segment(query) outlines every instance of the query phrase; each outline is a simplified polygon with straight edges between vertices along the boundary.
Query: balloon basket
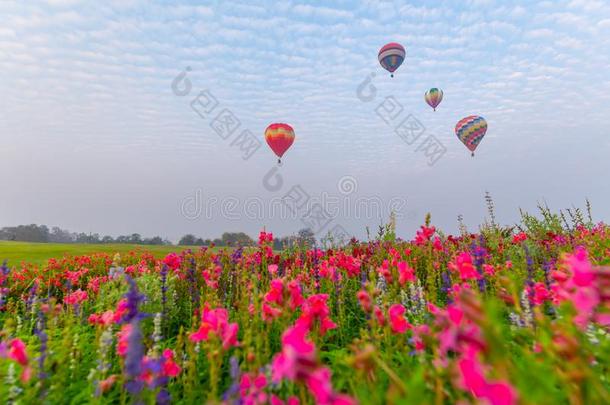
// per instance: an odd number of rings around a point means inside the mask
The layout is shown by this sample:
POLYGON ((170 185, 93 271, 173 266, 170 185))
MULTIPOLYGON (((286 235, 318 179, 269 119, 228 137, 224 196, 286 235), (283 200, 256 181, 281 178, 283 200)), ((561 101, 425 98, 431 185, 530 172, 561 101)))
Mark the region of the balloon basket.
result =
POLYGON ((471 152, 471 157, 474 157, 475 156, 474 152, 471 152))
POLYGON ((390 77, 394 77, 394 73, 390 73, 390 77))

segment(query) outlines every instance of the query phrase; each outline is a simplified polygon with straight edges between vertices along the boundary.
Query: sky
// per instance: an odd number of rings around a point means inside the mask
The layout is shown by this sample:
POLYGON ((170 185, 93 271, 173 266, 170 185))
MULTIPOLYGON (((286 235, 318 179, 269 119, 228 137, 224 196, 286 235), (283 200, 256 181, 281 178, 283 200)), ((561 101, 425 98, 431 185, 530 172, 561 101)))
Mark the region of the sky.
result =
POLYGON ((510 225, 519 221, 519 209, 535 212, 538 202, 556 210, 591 202, 595 220, 610 220, 610 158, 610 3, 598 0, 500 2, 495 0, 420 2, 361 1, 309 2, 150 2, 135 0, 92 2, 54 0, 43 2, 0 1, 0 226, 41 223, 84 233, 160 235, 175 240, 187 233, 213 238, 226 231, 243 231, 253 236, 263 228, 283 236, 310 225, 319 237, 340 230, 363 239, 395 211, 398 235, 410 239, 429 211, 434 224, 450 233, 458 230, 458 214, 472 231, 486 218, 485 191, 493 196, 498 223, 510 225), (488 121, 488 130, 473 159, 454 134, 455 123, 468 115, 480 115, 488 121), (274 122, 291 123, 297 138, 279 166, 264 140, 265 127, 274 122), (393 78, 377 62, 378 49, 387 42, 399 42, 406 48, 406 59, 393 78), (426 89, 441 88, 445 97, 435 113, 423 100, 426 89), (405 139, 396 128, 405 123, 416 129, 405 139))

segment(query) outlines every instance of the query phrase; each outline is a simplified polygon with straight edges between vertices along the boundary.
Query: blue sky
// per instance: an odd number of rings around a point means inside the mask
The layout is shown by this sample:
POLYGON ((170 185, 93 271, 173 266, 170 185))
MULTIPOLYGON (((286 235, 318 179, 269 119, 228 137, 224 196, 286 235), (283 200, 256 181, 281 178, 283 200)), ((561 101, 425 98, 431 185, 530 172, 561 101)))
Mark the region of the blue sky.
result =
MULTIPOLYGON (((518 208, 530 210, 543 200, 556 209, 591 200, 596 219, 610 218, 610 189, 607 182, 610 146, 610 3, 593 0, 522 2, 476 1, 414 2, 347 1, 327 2, 176 2, 108 1, 103 4, 65 0, 42 2, 0 2, 0 171, 3 175, 0 226, 37 222, 86 232, 159 234, 174 239, 187 232, 211 238, 225 231, 242 230, 253 235, 264 226, 278 234, 289 234, 304 226, 299 217, 285 219, 268 208, 296 184, 313 197, 327 194, 352 207, 360 201, 399 201, 398 232, 409 238, 429 210, 436 225, 455 232, 459 213, 472 228, 485 218, 484 192, 488 190, 495 199, 498 221, 512 225, 518 218, 518 208), (264 129, 270 122, 288 122, 294 126, 297 137, 280 170, 284 185, 280 191, 269 191, 261 180, 274 167, 275 157, 265 144, 247 161, 233 144, 215 134, 208 119, 202 119, 189 105, 201 90, 207 90, 241 122, 241 126, 262 140, 264 129), (433 166, 415 144, 407 145, 375 111, 385 97, 392 97, 447 149, 433 166), (474 114, 485 117, 490 127, 474 159, 454 135, 454 125, 460 118, 474 114), (378 48, 391 40, 405 45, 407 58, 393 79, 377 63, 378 48), (188 66, 192 90, 187 96, 175 96, 170 83, 188 66), (423 94, 430 87, 442 88, 446 96, 435 113, 424 103, 423 94), (366 103, 357 97, 357 88, 373 72, 376 98, 366 103), (185 216, 184 207, 195 195, 208 214, 185 216), (346 179, 357 184, 352 193, 342 193, 337 184, 346 179), (266 215, 251 214, 261 208, 266 215)), ((367 225, 375 229, 381 218, 355 214, 342 205, 333 221, 361 238, 367 225)))

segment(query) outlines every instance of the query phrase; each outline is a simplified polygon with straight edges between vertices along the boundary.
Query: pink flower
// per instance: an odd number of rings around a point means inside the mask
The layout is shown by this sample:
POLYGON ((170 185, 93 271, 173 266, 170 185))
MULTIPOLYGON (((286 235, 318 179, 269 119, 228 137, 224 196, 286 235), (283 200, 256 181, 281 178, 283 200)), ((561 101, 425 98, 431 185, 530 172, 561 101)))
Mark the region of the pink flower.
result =
POLYGON ((535 305, 540 305, 547 301, 551 299, 551 294, 546 288, 545 284, 541 282, 537 282, 531 287, 527 287, 528 294, 531 294, 532 300, 535 305))
POLYGON ((283 401, 275 395, 272 395, 270 401, 271 405, 299 405, 299 399, 296 397, 292 396, 287 399, 286 402, 283 401))
POLYGON ((163 352, 163 357, 165 360, 163 364, 163 375, 169 377, 176 377, 181 371, 180 367, 174 360, 174 352, 170 349, 165 349, 163 352))
MULTIPOLYGON (((276 355, 272 362, 272 378, 275 383, 278 383, 285 378, 289 380, 304 383, 314 397, 317 404, 326 405, 356 404, 350 397, 334 394, 330 378, 331 376, 329 369, 318 364, 315 353, 315 348, 314 344, 306 339, 308 331, 304 325, 297 323, 296 325, 289 328, 285 331, 282 337, 282 352, 276 355)), ((298 403, 293 400, 291 403, 298 403)), ((281 403, 276 400, 275 403, 281 403)))
POLYGON ((315 399, 317 404, 329 404, 333 395, 333 389, 331 381, 331 373, 329 369, 325 367, 320 367, 313 372, 307 377, 306 384, 315 399))
POLYGON ((271 233, 266 233, 265 231, 261 231, 259 235, 259 245, 263 245, 268 243, 272 243, 273 241, 273 234, 271 233))
POLYGON ((265 294, 264 300, 269 303, 274 303, 280 306, 283 304, 283 293, 284 287, 282 279, 273 279, 270 283, 270 291, 265 294))
POLYGON ((364 290, 360 290, 359 292, 358 290, 357 297, 359 302, 365 312, 370 312, 372 308, 372 300, 369 294, 364 290))
POLYGON ((556 283, 551 287, 554 294, 554 302, 558 304, 565 301, 571 302, 577 313, 573 320, 579 328, 585 329, 590 322, 595 321, 604 325, 608 324, 610 320, 607 313, 609 297, 604 292, 604 281, 608 276, 608 270, 601 268, 593 268, 588 258, 587 251, 580 246, 573 255, 569 255, 564 258, 563 267, 558 270, 552 272, 552 276, 556 283))
POLYGON ((108 310, 101 314, 91 314, 88 318, 88 322, 93 325, 100 325, 107 326, 113 323, 114 321, 114 313, 112 310, 108 310))
POLYGON ((313 327, 315 322, 318 321, 320 328, 320 334, 323 335, 330 329, 334 329, 338 326, 329 318, 330 311, 327 305, 328 294, 317 294, 309 297, 307 299, 303 305, 303 312, 297 321, 297 323, 302 325, 309 330, 313 327))
POLYGON ((402 287, 407 282, 412 282, 416 281, 416 278, 414 274, 414 269, 413 269, 405 262, 398 262, 397 267, 398 267, 399 277, 399 283, 402 287))
POLYGON ((495 274, 495 270, 494 266, 487 264, 483 264, 483 270, 486 275, 490 276, 494 276, 495 274))
POLYGON ((315 345, 306 338, 308 330, 305 326, 297 324, 286 330, 282 336, 282 352, 275 357, 272 362, 272 371, 273 381, 278 383, 284 378, 291 380, 295 380, 298 376, 307 375, 315 365, 315 345))
POLYGON ((381 326, 385 325, 385 319, 383 313, 383 312, 379 306, 375 306, 373 309, 373 312, 376 318, 378 324, 381 326))
POLYGON ((441 241, 439 237, 437 236, 435 236, 433 244, 433 247, 435 251, 443 251, 443 246, 441 241))
POLYGON ((64 302, 67 304, 72 305, 78 305, 82 303, 87 300, 88 296, 87 292, 80 289, 77 290, 69 294, 64 298, 64 302))
POLYGON ((412 328, 410 324, 404 316, 404 314, 406 311, 404 307, 400 304, 394 304, 389 308, 388 312, 390 325, 393 332, 401 334, 412 328))
POLYGON ((225 350, 233 346, 239 345, 237 341, 238 323, 228 323, 228 312, 225 308, 210 309, 208 304, 205 304, 201 316, 201 323, 199 329, 190 335, 190 339, 195 342, 204 341, 208 341, 210 337, 210 333, 214 335, 221 340, 222 345, 225 350))
POLYGON ((117 350, 117 354, 122 357, 126 356, 128 350, 129 340, 129 336, 131 333, 132 328, 131 324, 124 324, 118 334, 117 350))
POLYGON ((424 351, 425 347, 423 337, 428 335, 430 332, 430 327, 426 324, 422 324, 414 327, 413 341, 415 348, 416 352, 420 352, 424 351))
POLYGON ((475 357, 468 356, 457 361, 461 377, 461 383, 464 389, 470 392, 474 397, 488 400, 491 405, 512 405, 517 403, 517 397, 515 389, 508 382, 489 382, 485 377, 483 371, 482 366, 475 357))
POLYGON ((293 280, 288 283, 287 287, 289 291, 290 295, 290 299, 289 306, 291 310, 295 310, 303 304, 304 300, 301 292, 301 288, 299 282, 295 280, 293 280))
POLYGON ((471 255, 467 252, 462 252, 456 257, 455 262, 450 262, 448 266, 452 271, 458 271, 462 280, 471 280, 478 279, 480 276, 477 271, 473 264, 471 255))
POLYGON ((163 263, 167 265, 170 269, 175 270, 179 269, 181 265, 182 261, 181 257, 179 256, 175 253, 170 253, 163 259, 163 263))
POLYGON ((250 405, 267 404, 267 394, 263 391, 267 384, 266 378, 264 374, 260 374, 254 378, 250 374, 246 373, 242 377, 239 384, 241 397, 245 405, 250 405))
POLYGON ((278 318, 282 313, 282 311, 267 304, 268 303, 263 303, 262 308, 262 319, 265 321, 271 321, 274 319, 278 318))
POLYGON ((278 265, 276 264, 271 264, 269 265, 268 266, 268 270, 271 275, 274 276, 277 274, 278 270, 278 265))
POLYGON ((23 341, 19 338, 15 338, 10 341, 9 346, 8 357, 15 361, 23 366, 27 366, 28 362, 28 359, 26 351, 26 347, 23 341))
POLYGON ((416 233, 416 237, 414 241, 415 245, 422 245, 428 242, 434 234, 436 231, 435 226, 429 227, 422 225, 418 231, 416 233))
POLYGON ((383 265, 376 269, 379 275, 385 278, 385 279, 388 283, 392 283, 392 274, 390 270, 389 269, 389 262, 388 260, 384 260, 382 264, 383 265))
POLYGON ((129 311, 127 299, 123 298, 117 304, 117 308, 113 315, 113 322, 117 323, 120 322, 124 315, 129 311))

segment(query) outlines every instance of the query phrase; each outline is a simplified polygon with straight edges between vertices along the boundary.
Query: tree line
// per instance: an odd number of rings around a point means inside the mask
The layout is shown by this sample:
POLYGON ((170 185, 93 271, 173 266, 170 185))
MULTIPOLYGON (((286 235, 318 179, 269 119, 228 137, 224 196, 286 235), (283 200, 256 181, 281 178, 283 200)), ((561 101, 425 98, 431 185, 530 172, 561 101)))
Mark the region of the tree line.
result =
MULTIPOLYGON (((45 225, 31 224, 0 228, 0 240, 46 243, 73 243, 96 244, 130 244, 153 245, 171 245, 172 242, 159 236, 145 238, 136 233, 114 237, 107 235, 101 236, 97 233, 71 232, 56 226, 50 228, 45 225)), ((189 233, 180 238, 178 245, 199 246, 218 246, 222 247, 249 246, 255 246, 258 242, 243 232, 224 232, 220 238, 210 239, 204 239, 189 233)), ((310 229, 302 229, 295 235, 274 238, 273 249, 280 250, 296 246, 313 246, 316 242, 314 234, 310 229)))
POLYGON ((130 235, 122 235, 114 237, 108 235, 102 236, 97 233, 79 233, 67 231, 56 226, 50 228, 45 225, 30 224, 11 227, 4 227, 0 229, 0 240, 47 243, 75 243, 98 244, 131 244, 154 245, 171 245, 172 243, 168 240, 159 236, 144 238, 139 233, 134 233, 130 235))

